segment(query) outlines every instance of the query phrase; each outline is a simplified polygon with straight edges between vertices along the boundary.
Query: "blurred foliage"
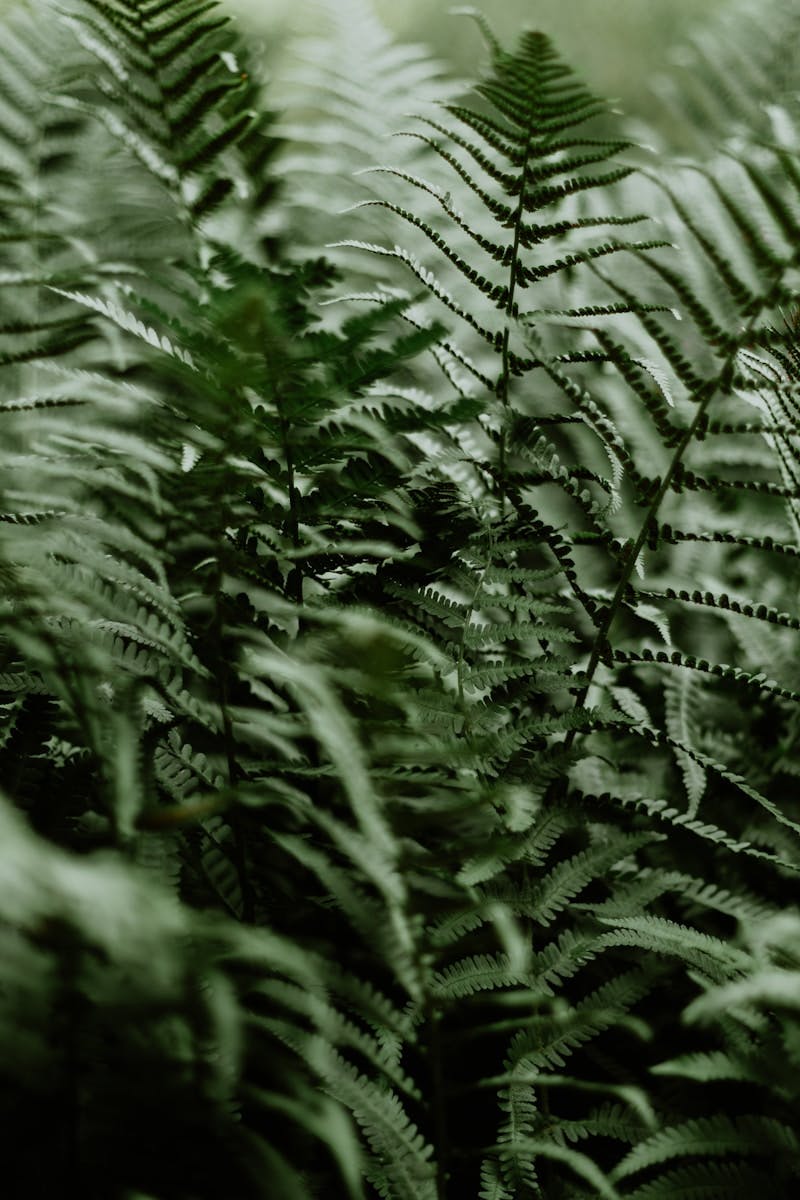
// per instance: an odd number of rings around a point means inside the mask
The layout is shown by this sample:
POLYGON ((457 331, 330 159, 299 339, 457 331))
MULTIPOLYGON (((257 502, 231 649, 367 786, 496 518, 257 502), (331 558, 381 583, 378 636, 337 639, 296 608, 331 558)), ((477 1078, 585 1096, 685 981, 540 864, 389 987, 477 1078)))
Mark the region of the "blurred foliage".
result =
MULTIPOLYGON (((651 88, 651 79, 668 66, 688 32, 720 10, 734 7, 734 0, 525 0, 486 0, 478 6, 491 22, 501 42, 512 42, 522 27, 535 27, 550 36, 589 84, 601 94, 619 100, 620 107, 643 118, 657 119, 660 107, 651 88)), ((474 72, 476 53, 481 54, 480 38, 474 26, 451 14, 455 3, 430 4, 420 0, 372 0, 377 14, 399 37, 423 43, 469 78, 474 72)), ((272 38, 290 29, 300 34, 313 24, 314 0, 228 0, 226 6, 250 26, 254 25, 272 38)), ((265 45, 266 54, 277 53, 279 42, 265 45)))
POLYGON ((629 107, 630 123, 612 118, 541 32, 527 32, 506 51, 485 28, 492 63, 465 103, 445 105, 482 56, 471 24, 410 3, 380 10, 406 44, 396 44, 363 0, 238 1, 240 40, 208 0, 32 0, 0 34, 0 580, 0 1108, 6 1140, 4 1196, 118 1200, 546 1200, 795 1200, 800 1176, 800 917, 797 912, 800 751, 800 253, 800 76, 791 52, 800 34, 800 0, 519 5, 484 6, 510 46, 517 21, 552 33, 591 81, 629 107), (635 121, 645 117, 655 144, 683 141, 683 153, 638 154, 635 121), (691 24, 723 15, 692 47, 691 24))

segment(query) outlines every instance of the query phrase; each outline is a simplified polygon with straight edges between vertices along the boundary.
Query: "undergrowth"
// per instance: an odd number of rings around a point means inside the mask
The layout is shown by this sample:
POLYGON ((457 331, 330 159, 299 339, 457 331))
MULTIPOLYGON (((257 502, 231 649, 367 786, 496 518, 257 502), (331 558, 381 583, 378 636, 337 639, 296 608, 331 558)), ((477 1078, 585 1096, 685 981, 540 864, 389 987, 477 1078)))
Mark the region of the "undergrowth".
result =
POLYGON ((453 80, 423 47, 398 46, 358 0, 320 4, 282 72, 263 80, 254 50, 215 3, 196 0, 34 0, 5 19, 0 60, 0 483, 0 760, 0 1063, 6 1195, 134 1199, 544 1200, 794 1197, 800 1171, 798 935, 800 434, 797 292, 800 167, 793 68, 784 51, 796 10, 775 0, 706 28, 660 91, 694 152, 678 159, 654 130, 655 152, 575 76, 542 31, 503 48, 477 12, 488 60, 474 87, 453 80))

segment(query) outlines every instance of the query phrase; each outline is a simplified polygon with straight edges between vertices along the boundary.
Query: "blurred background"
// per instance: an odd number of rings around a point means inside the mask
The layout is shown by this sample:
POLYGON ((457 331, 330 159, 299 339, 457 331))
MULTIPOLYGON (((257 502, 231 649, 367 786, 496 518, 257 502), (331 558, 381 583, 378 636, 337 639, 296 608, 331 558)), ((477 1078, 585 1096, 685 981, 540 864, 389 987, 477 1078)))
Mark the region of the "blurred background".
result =
MULTIPOLYGON (((565 57, 601 95, 618 100, 630 115, 649 117, 654 106, 647 81, 665 67, 682 40, 699 23, 736 4, 739 0, 485 0, 476 5, 487 15, 500 39, 511 44, 523 26, 537 27, 555 39, 565 57)), ((474 23, 449 13, 455 5, 447 0, 368 0, 382 21, 403 39, 425 42, 458 72, 472 79, 482 59, 482 44, 474 23)), ((278 53, 289 32, 309 32, 315 24, 315 0, 222 0, 222 5, 262 38, 266 58, 278 53)), ((16 7, 19 0, 0 0, 0 15, 16 7)))
MULTIPOLYGON (((484 0, 478 6, 490 20, 501 41, 511 45, 522 27, 536 27, 554 38, 565 57, 601 95, 618 100, 631 115, 649 117, 654 105, 647 82, 669 65, 670 58, 694 27, 735 4, 737 0, 484 0)), ((458 72, 472 79, 484 53, 475 23, 449 13, 454 4, 433 0, 371 0, 372 6, 384 23, 404 39, 425 42, 458 72)), ((306 32, 315 24, 315 0, 223 0, 223 5, 265 37, 265 54, 275 53, 288 31, 306 32)))

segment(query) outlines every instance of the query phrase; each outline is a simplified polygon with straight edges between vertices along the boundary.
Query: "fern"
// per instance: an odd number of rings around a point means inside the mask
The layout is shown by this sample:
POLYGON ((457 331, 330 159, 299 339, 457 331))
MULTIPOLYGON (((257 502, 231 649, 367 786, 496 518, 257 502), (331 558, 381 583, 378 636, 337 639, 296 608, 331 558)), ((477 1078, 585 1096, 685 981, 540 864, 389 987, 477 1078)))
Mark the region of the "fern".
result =
MULTIPOLYGON (((14 1148, 37 1134, 43 1152, 32 1176, 12 1146, 12 1195, 68 1189, 124 1196, 450 1197, 705 1196, 794 1193, 797 1171, 794 881, 798 868, 796 611, 798 538, 795 145, 788 112, 770 118, 780 134, 764 145, 757 103, 776 48, 771 34, 754 48, 752 89, 737 94, 739 141, 717 156, 650 162, 538 31, 505 50, 478 13, 490 62, 469 100, 422 48, 398 47, 360 5, 321 6, 326 36, 298 38, 294 67, 270 80, 266 108, 254 58, 217 7, 194 0, 78 0, 61 14, 56 52, 37 33, 47 8, 35 0, 32 19, 13 17, 0 70, 1 205, 9 230, 1 245, 0 759, 4 768, 2 934, 3 1111, 14 1148), (422 113, 397 141, 384 142, 409 102, 422 113), (327 146, 329 115, 342 119, 342 145, 327 146)), ((705 42, 702 94, 745 43, 746 5, 728 43, 705 42)))

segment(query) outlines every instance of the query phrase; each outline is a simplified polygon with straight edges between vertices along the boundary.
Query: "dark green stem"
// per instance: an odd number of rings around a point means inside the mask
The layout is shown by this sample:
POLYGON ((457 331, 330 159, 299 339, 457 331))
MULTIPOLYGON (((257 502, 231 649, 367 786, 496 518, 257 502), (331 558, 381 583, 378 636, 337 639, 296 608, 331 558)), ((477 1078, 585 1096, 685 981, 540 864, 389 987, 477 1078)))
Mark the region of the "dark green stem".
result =
MULTIPOLYGON (((585 674, 585 681, 575 699, 575 707, 581 707, 585 702, 599 664, 608 647, 608 637, 614 621, 619 612, 639 556, 646 542, 661 505, 681 465, 684 454, 694 439, 712 401, 720 389, 727 390, 734 375, 736 355, 756 320, 755 313, 750 320, 744 335, 729 352, 717 377, 706 382, 705 395, 697 399, 697 409, 693 420, 681 436, 665 473, 649 504, 638 534, 631 544, 623 562, 617 586, 596 633, 585 674)), ((572 728, 565 739, 565 748, 571 747, 578 732, 572 728)), ((768 302, 768 297, 764 297, 764 308, 768 302)))
POLYGON ((436 1162, 436 1192, 437 1200, 447 1200, 450 1155, 445 1096, 445 1085, 440 1028, 440 1012, 429 997, 426 1006, 427 1041, 429 1049, 434 1143, 436 1162))
MULTIPOLYGON (((514 217, 513 236, 508 292, 505 308, 506 317, 510 319, 514 311, 514 307, 522 227, 524 216, 524 201, 528 175, 530 140, 533 135, 529 134, 526 144, 520 184, 519 200, 514 217)), ((510 326, 507 320, 503 330, 501 375, 497 385, 497 394, 500 399, 504 409, 508 409, 510 376, 510 326)), ((500 481, 500 495, 502 509, 505 513, 506 494, 505 489, 505 475, 507 448, 505 422, 499 436, 498 469, 500 481)))
MULTIPOLYGON (((281 440, 287 473, 288 491, 288 511, 287 527, 294 549, 298 552, 300 545, 298 499, 296 487, 294 459, 290 437, 290 425, 284 414, 280 394, 276 392, 275 403, 279 421, 281 440)), ((288 597, 300 606, 303 602, 303 572, 299 559, 297 559, 287 581, 288 597)))
MULTIPOLYGON (((224 643, 224 629, 222 609, 222 568, 220 551, 217 557, 217 571, 215 585, 213 617, 213 633, 217 662, 216 679, 221 718, 229 788, 232 796, 241 774, 236 755, 236 743, 230 711, 230 695, 229 670, 226 659, 224 643)), ((254 901, 247 863, 246 841, 240 813, 234 807, 231 812, 230 819, 234 842, 234 860, 242 896, 242 916, 247 923, 254 920, 254 901)))

